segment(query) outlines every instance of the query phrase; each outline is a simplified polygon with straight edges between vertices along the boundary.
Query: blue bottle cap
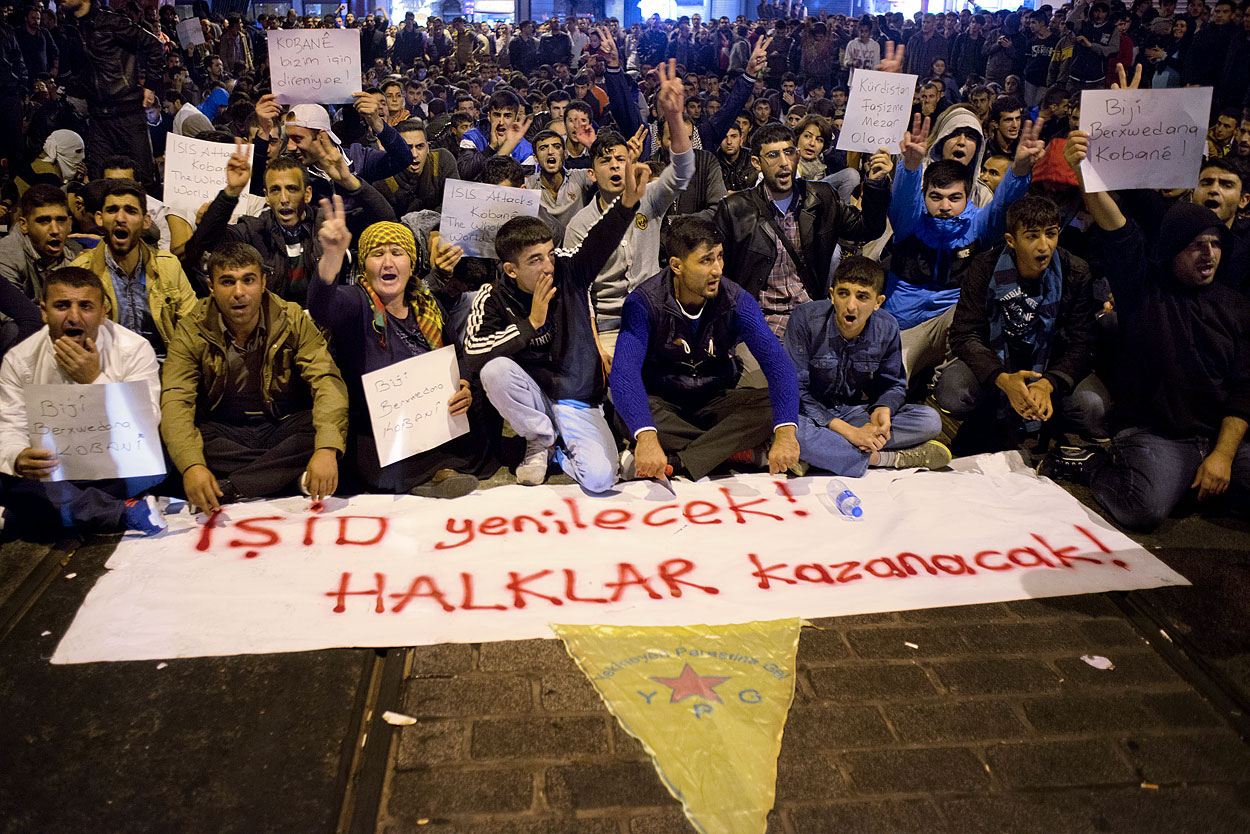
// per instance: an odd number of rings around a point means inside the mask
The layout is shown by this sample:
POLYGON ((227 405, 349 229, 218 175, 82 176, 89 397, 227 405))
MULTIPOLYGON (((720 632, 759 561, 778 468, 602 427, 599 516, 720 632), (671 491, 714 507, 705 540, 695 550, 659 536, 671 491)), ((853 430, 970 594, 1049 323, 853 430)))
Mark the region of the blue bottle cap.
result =
POLYGON ((863 513, 862 507, 857 506, 851 509, 851 513, 852 517, 858 518, 862 517, 863 513))

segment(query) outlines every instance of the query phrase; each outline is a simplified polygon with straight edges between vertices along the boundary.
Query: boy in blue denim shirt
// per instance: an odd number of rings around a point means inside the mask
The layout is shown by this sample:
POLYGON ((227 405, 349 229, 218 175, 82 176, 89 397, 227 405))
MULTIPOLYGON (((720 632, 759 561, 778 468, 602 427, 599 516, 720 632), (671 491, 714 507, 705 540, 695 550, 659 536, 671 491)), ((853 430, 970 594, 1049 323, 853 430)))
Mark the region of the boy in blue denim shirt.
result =
POLYGON ((797 370, 800 394, 800 415, 797 432, 803 462, 839 475, 861 477, 869 466, 936 469, 950 463, 950 450, 934 439, 942 431, 939 413, 927 406, 905 404, 906 377, 903 369, 898 322, 887 312, 879 310, 884 301, 885 272, 879 264, 865 257, 856 256, 844 259, 834 273, 830 300, 808 302, 794 309, 785 337, 785 347, 797 370))

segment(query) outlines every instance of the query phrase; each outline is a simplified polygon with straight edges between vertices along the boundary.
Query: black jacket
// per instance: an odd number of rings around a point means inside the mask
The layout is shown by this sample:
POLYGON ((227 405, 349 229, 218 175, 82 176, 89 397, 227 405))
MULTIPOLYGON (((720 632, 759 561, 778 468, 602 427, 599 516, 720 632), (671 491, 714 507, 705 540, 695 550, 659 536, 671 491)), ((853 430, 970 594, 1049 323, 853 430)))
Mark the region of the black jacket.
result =
POLYGON ((420 175, 415 175, 406 169, 388 178, 376 181, 372 185, 390 202, 398 218, 411 212, 426 210, 441 211, 446 179, 460 179, 455 158, 451 152, 442 148, 431 148, 420 175))
MULTIPOLYGON (((840 239, 867 241, 879 237, 886 228, 889 191, 885 186, 866 181, 863 186, 863 212, 842 203, 829 184, 794 179, 794 198, 799 201, 798 214, 801 255, 808 268, 798 265, 798 271, 809 296, 814 299, 824 298, 828 293, 830 276, 829 268, 834 249, 840 239)), ((763 184, 749 190, 730 194, 718 206, 714 220, 725 241, 725 273, 758 300, 777 257, 777 241, 771 225, 765 218, 776 209, 765 195, 763 184)))
MULTIPOLYGON (((1060 248, 1053 256, 1059 259, 1062 281, 1059 307, 1056 317, 1056 334, 1051 346, 1049 360, 1042 375, 1051 381, 1057 395, 1066 395, 1091 371, 1094 337, 1094 321, 1096 307, 1088 263, 1060 248)), ((975 258, 963 277, 960 294, 949 333, 950 346, 956 357, 964 361, 983 386, 990 386, 999 374, 1008 370, 990 345, 988 293, 991 278, 1005 246, 984 253, 975 258)))
POLYGON ((94 1, 89 13, 80 18, 68 17, 61 52, 59 81, 64 84, 68 93, 86 99, 91 115, 102 116, 135 112, 142 108, 144 88, 151 89, 160 101, 163 94, 164 53, 162 44, 154 35, 137 25, 127 16, 100 8, 94 1))
MULTIPOLYGON (((245 216, 230 225, 229 219, 238 201, 222 190, 210 204, 187 247, 184 262, 196 266, 201 255, 226 242, 241 242, 251 245, 259 251, 265 264, 268 290, 284 300, 305 305, 309 280, 316 280, 317 265, 321 255, 321 246, 317 236, 319 225, 319 211, 311 204, 307 205, 305 220, 300 224, 298 236, 302 251, 297 260, 289 258, 286 238, 271 210, 267 208, 257 217, 245 216)), ((337 191, 352 200, 348 203, 347 222, 354 241, 372 223, 396 219, 389 204, 374 188, 363 182, 355 192, 337 191)))

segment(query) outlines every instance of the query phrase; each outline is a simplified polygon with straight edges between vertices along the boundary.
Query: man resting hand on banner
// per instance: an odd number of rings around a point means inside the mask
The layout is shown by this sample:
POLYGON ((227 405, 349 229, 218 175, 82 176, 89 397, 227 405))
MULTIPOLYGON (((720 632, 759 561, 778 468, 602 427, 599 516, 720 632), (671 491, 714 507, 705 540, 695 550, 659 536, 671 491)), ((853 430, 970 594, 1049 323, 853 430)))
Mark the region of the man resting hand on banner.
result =
POLYGON ((619 424, 636 442, 636 449, 622 457, 622 477, 665 477, 679 470, 698 481, 726 459, 738 460, 741 451, 749 464, 763 465, 766 447, 768 468, 775 475, 799 464, 799 446, 796 435, 799 406, 798 383, 794 366, 768 326, 758 303, 750 294, 724 276, 723 238, 715 225, 699 217, 684 216, 673 221, 664 234, 664 247, 669 256, 668 267, 628 295, 623 310, 622 329, 611 374, 611 387, 619 424), (767 389, 735 387, 742 371, 734 350, 743 341, 758 360, 768 383, 767 389))
POLYGON ((267 290, 261 253, 245 243, 227 243, 208 258, 209 297, 201 300, 175 331, 163 370, 161 431, 171 459, 181 474, 188 502, 207 512, 241 499, 268 496, 297 486, 316 501, 334 493, 338 483, 338 458, 346 449, 347 391, 323 336, 297 303, 283 301, 267 290))
POLYGON ((153 409, 159 409, 160 388, 159 367, 149 340, 109 320, 105 314, 105 294, 100 278, 80 267, 63 267, 48 273, 44 281, 40 306, 46 326, 8 351, 0 367, 0 481, 5 489, 5 533, 13 533, 10 523, 20 521, 23 528, 42 533, 61 528, 112 531, 122 529, 137 530, 148 535, 159 532, 166 524, 153 499, 128 501, 164 479, 163 475, 90 481, 47 480, 60 465, 54 450, 31 447, 24 388, 31 385, 85 385, 135 381, 146 383, 153 409))

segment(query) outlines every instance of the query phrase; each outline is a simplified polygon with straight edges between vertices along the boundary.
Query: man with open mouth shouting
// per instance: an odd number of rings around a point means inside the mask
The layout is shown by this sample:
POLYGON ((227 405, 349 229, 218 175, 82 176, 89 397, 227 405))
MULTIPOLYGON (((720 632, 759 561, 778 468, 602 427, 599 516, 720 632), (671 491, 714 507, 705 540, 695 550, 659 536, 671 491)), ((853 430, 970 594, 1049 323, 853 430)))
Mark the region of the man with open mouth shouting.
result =
MULTIPOLYGON (((101 279, 86 269, 70 266, 51 271, 42 284, 40 309, 46 326, 7 352, 0 367, 0 479, 5 493, 4 530, 10 536, 16 525, 40 535, 62 528, 111 531, 130 528, 151 536, 166 526, 153 498, 137 500, 133 498, 163 480, 164 475, 85 481, 52 480, 60 466, 55 445, 65 441, 54 436, 51 444, 32 445, 24 389, 32 385, 87 385, 118 382, 144 382, 153 408, 159 408, 160 389, 159 368, 154 351, 143 337, 107 319, 105 312, 106 294, 101 279)), ((90 444, 99 440, 75 440, 90 444)))

